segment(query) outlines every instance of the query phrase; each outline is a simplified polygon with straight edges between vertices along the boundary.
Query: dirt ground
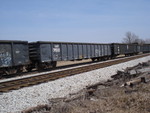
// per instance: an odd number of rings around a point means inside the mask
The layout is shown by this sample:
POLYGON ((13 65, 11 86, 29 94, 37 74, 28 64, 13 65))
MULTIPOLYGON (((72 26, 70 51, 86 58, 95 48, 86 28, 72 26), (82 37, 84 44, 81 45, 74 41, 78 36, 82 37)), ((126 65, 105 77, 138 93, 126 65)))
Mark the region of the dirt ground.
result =
POLYGON ((70 94, 68 97, 64 98, 59 98, 51 99, 49 100, 49 104, 45 105, 39 105, 33 108, 30 108, 21 112, 26 113, 150 113, 150 81, 148 77, 150 78, 150 62, 146 62, 148 63, 139 64, 138 66, 131 68, 126 69, 125 72, 120 72, 119 70, 118 74, 112 76, 113 80, 110 81, 110 80, 105 83, 99 83, 92 86, 89 86, 81 91, 75 94, 70 94), (141 77, 143 77, 147 78, 143 81, 137 82, 137 80, 142 80, 141 77))
POLYGON ((59 61, 57 62, 57 66, 62 66, 74 64, 85 63, 93 61, 91 59, 87 59, 85 60, 73 61, 59 61))

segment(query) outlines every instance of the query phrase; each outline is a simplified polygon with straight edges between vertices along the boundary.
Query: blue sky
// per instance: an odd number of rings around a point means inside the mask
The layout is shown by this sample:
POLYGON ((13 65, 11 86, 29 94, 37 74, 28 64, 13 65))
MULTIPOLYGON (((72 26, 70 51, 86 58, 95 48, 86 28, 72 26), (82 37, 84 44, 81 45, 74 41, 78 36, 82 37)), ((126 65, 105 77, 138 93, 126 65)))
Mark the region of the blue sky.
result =
POLYGON ((0 0, 0 40, 17 40, 38 41, 36 40, 45 41, 56 41, 79 42, 93 42, 104 43, 117 42, 121 42, 127 31, 131 31, 137 35, 141 38, 145 39, 150 38, 150 0, 0 0))

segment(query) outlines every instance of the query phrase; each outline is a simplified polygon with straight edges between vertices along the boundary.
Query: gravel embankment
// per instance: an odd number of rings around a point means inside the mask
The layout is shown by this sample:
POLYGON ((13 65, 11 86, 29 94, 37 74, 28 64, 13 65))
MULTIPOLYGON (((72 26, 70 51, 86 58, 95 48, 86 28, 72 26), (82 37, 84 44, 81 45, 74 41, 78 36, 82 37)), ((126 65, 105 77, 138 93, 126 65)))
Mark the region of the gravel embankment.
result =
POLYGON ((89 85, 91 85, 97 83, 101 81, 103 82, 109 80, 107 79, 111 79, 111 75, 114 75, 119 70, 121 71, 128 67, 132 67, 138 64, 139 63, 145 62, 149 60, 150 60, 150 56, 148 56, 146 57, 134 60, 128 62, 115 65, 100 69, 84 73, 73 76, 68 77, 59 79, 54 81, 37 85, 36 86, 23 88, 19 90, 15 90, 11 92, 2 94, 0 96, 0 113, 14 112, 18 112, 28 108, 31 107, 33 107, 42 104, 46 104, 48 103, 48 99, 55 98, 63 97, 66 96, 71 93, 75 93, 79 91, 89 85))

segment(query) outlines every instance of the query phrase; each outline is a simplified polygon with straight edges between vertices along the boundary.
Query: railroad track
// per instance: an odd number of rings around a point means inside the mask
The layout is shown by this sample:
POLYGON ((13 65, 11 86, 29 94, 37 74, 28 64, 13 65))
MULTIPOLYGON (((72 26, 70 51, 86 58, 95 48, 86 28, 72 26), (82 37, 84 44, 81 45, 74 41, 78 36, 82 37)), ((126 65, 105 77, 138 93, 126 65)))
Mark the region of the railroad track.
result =
POLYGON ((24 87, 32 86, 38 84, 50 81, 60 78, 69 76, 82 73, 97 69, 106 67, 117 64, 125 62, 139 58, 144 57, 150 55, 150 54, 141 54, 143 55, 139 55, 125 58, 121 59, 113 60, 105 62, 89 65, 83 66, 84 67, 79 67, 71 69, 61 71, 45 74, 36 76, 25 78, 9 81, 5 82, 1 82, 0 85, 0 92, 2 93, 7 92, 12 90, 16 90, 21 88, 24 87))

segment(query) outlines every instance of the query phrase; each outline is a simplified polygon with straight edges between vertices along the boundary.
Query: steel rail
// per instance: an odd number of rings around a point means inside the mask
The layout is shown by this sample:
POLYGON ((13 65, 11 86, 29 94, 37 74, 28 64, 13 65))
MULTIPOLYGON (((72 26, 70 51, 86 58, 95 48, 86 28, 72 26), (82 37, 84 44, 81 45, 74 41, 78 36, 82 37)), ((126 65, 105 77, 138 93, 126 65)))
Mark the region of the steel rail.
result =
POLYGON ((55 80, 60 78, 69 76, 82 73, 94 70, 101 68, 107 67, 113 65, 125 62, 139 58, 144 57, 150 55, 150 54, 144 54, 142 55, 138 55, 131 57, 127 57, 123 59, 111 60, 106 62, 98 63, 90 65, 82 66, 83 67, 78 67, 71 69, 61 71, 45 74, 40 75, 31 77, 24 78, 10 81, 2 82, 0 84, 0 92, 2 93, 7 92, 12 90, 16 90, 21 88, 24 87, 32 86, 40 83, 44 83, 50 81, 55 80))

